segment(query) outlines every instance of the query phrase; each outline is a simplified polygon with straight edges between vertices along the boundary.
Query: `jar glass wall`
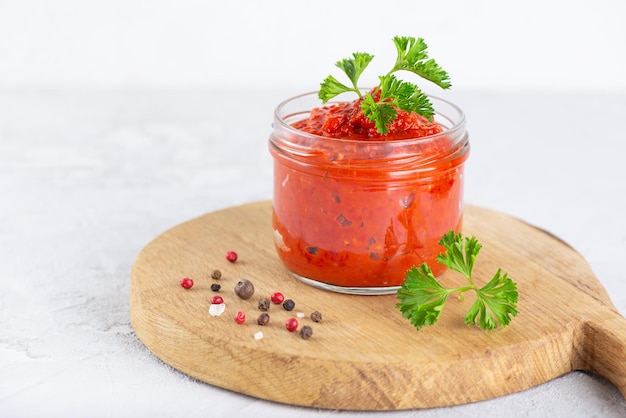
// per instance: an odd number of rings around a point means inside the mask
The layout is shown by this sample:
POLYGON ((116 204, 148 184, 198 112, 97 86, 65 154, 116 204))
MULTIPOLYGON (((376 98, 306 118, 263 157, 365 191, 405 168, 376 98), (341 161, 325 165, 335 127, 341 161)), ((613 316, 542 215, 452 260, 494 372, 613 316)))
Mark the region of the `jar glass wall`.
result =
POLYGON ((395 292, 410 268, 427 262, 437 277, 445 269, 435 259, 444 249, 437 243, 448 230, 461 231, 463 210, 463 167, 469 152, 469 141, 463 112, 452 103, 430 96, 436 112, 435 121, 443 127, 442 133, 419 138, 394 140, 362 140, 331 138, 311 134, 293 128, 292 123, 308 117, 311 108, 321 106, 316 93, 310 93, 282 102, 275 111, 274 129, 269 142, 270 151, 274 159, 274 189, 272 222, 276 251, 288 270, 303 281, 333 291, 361 294, 382 294, 395 292))

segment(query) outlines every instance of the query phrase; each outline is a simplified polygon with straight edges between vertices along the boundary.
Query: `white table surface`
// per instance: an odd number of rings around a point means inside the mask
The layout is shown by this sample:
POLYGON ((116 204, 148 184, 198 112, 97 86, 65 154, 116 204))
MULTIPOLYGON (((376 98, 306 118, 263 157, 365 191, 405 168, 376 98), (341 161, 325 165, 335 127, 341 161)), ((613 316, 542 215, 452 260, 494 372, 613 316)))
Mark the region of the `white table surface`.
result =
MULTIPOLYGON (((129 273, 135 257, 144 245, 165 230, 191 218, 224 207, 271 198, 272 168, 266 145, 274 106, 281 100, 302 91, 216 91, 39 91, 3 90, 0 95, 0 417, 104 416, 197 417, 245 416, 274 417, 440 417, 444 416, 481 417, 517 416, 530 417, 625 416, 626 401, 614 386, 602 378, 577 371, 523 392, 481 402, 445 408, 373 413, 320 410, 287 406, 245 396, 195 381, 158 360, 138 341, 129 322, 129 273)), ((552 232, 570 244, 586 258, 621 313, 626 315, 626 220, 625 216, 626 94, 504 92, 500 93, 456 92, 450 97, 467 112, 472 150, 467 166, 465 202, 502 211, 552 232)))

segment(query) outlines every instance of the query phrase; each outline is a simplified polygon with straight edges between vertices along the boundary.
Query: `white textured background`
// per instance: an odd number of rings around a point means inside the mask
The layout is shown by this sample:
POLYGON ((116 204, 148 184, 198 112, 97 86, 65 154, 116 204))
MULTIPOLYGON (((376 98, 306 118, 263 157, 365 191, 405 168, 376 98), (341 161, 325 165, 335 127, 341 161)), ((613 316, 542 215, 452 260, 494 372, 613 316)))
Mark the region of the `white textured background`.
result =
MULTIPOLYGON (((373 414, 296 408, 251 398, 197 382, 160 362, 136 339, 129 321, 129 275, 134 258, 144 245, 165 230, 188 219, 216 209, 271 197, 272 171, 267 145, 273 107, 286 97, 316 88, 338 60, 359 49, 378 55, 371 68, 385 71, 393 57, 391 38, 396 34, 424 36, 434 57, 450 72, 455 87, 444 95, 459 104, 467 114, 472 153, 467 165, 466 202, 506 212, 556 234, 574 247, 588 261, 622 315, 626 314, 626 283, 623 266, 626 244, 624 168, 626 104, 626 4, 623 0, 571 1, 314 1, 155 1, 0 0, 0 417, 316 417, 569 417, 624 417, 626 400, 610 382, 593 375, 575 372, 523 392, 472 404, 446 408, 373 414), (391 4, 403 9, 400 13, 388 12, 391 4)), ((363 77, 371 82, 379 71, 368 71, 363 77)))
MULTIPOLYGON (((454 85, 461 89, 543 88, 626 91, 626 3, 622 0, 529 0, 516 2, 493 0, 444 0, 352 1, 320 0, 303 2, 290 0, 257 1, 251 0, 208 1, 204 0, 95 0, 0 0, 0 85, 41 86, 242 86, 293 85, 312 91, 331 69, 334 62, 359 49, 378 56, 371 66, 382 72, 388 69, 394 56, 391 38, 395 35, 422 36, 429 43, 431 53, 451 74, 454 85)), ((363 77, 373 82, 378 71, 363 77)))

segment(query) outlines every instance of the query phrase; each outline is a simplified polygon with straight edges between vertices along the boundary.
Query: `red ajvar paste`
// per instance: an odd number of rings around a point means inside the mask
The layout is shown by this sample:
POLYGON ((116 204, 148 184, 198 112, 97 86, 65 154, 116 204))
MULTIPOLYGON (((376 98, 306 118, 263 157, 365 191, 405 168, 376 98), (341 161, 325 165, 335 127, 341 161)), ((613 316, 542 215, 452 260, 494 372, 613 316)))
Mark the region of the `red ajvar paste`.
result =
POLYGON ((381 135, 377 130, 374 123, 367 118, 363 113, 360 106, 362 100, 357 100, 353 102, 345 102, 313 109, 309 118, 295 123, 294 127, 303 131, 317 135, 337 138, 367 140, 394 140, 414 138, 418 138, 442 132, 441 126, 419 115, 399 110, 397 117, 389 127, 389 132, 385 135, 381 135))
POLYGON ((393 161, 380 154, 381 141, 401 141, 407 139, 423 138, 444 132, 441 126, 418 115, 399 111, 398 116, 389 128, 389 133, 382 136, 362 113, 359 100, 312 109, 309 117, 293 124, 298 130, 323 137, 357 140, 322 145, 308 157, 310 161, 295 164, 287 158, 279 158, 275 152, 275 171, 273 224, 278 254, 289 270, 303 277, 338 286, 351 287, 384 287, 401 285, 410 267, 427 262, 437 277, 445 268, 434 260, 443 249, 437 242, 450 229, 460 232, 462 217, 462 164, 467 154, 443 158, 451 144, 445 137, 437 141, 412 142, 412 150, 422 163, 429 160, 429 170, 409 170, 398 175, 393 161), (365 167, 351 157, 354 152, 368 154, 366 141, 373 141, 371 163, 365 167))

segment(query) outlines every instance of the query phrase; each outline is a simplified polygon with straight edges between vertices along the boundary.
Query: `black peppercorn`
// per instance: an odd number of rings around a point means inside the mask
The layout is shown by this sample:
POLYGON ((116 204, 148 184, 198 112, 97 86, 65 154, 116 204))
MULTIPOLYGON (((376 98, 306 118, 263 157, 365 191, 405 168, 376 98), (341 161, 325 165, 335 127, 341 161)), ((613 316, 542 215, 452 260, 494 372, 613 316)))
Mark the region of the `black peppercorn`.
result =
POLYGON ((307 325, 305 325, 300 329, 299 333, 302 339, 308 339, 312 336, 313 332, 311 327, 307 325))
POLYGON ((221 285, 216 283, 212 283, 214 284, 211 284, 211 289, 213 292, 217 292, 221 289, 221 285))
POLYGON ((253 295, 255 291, 254 285, 247 279, 241 279, 235 286, 234 290, 235 290, 236 295, 245 300, 250 299, 253 295))
POLYGON ((315 322, 321 322, 322 318, 322 314, 318 311, 314 311, 310 316, 311 320, 315 322))
POLYGON ((292 311, 293 310, 295 306, 295 302, 291 299, 288 299, 283 302, 283 308, 288 311, 292 311))
POLYGON ((258 309, 264 312, 267 312, 270 308, 270 302, 269 300, 265 298, 261 298, 258 302, 258 309))
POLYGON ((270 318, 269 314, 265 312, 264 312, 260 314, 257 320, 258 325, 262 325, 263 326, 267 324, 269 322, 270 318))
POLYGON ((217 280, 221 279, 222 275, 221 271, 219 270, 214 270, 212 274, 211 275, 212 278, 217 280))

